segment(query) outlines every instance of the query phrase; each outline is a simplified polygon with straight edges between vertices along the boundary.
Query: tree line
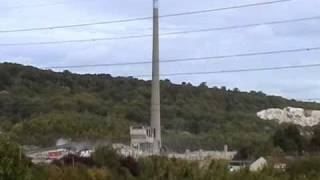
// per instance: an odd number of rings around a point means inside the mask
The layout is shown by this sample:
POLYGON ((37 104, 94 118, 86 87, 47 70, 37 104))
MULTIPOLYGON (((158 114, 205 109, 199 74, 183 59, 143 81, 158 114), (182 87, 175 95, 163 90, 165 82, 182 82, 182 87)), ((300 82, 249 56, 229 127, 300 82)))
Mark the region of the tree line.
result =
POLYGON ((148 180, 152 179, 157 180, 179 180, 183 179, 190 180, 236 180, 240 179, 253 180, 318 180, 320 177, 320 160, 319 156, 312 156, 304 157, 292 162, 288 163, 286 170, 274 168, 274 164, 270 163, 265 167, 259 171, 255 172, 251 172, 246 168, 236 172, 229 172, 228 161, 213 160, 209 160, 205 162, 187 161, 176 159, 168 159, 164 157, 155 157, 141 158, 137 160, 130 157, 121 157, 109 147, 101 147, 97 149, 91 158, 68 160, 68 157, 50 164, 46 164, 36 165, 31 163, 29 159, 24 156, 21 152, 18 144, 6 137, 0 135, 0 179, 3 180, 95 180, 148 180))

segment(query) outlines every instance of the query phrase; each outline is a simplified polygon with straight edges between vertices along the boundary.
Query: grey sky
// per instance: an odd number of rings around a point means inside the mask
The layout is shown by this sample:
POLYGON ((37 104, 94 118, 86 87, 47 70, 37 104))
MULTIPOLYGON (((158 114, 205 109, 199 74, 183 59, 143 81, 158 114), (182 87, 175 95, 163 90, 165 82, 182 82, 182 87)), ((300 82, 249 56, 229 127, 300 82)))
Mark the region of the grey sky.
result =
MULTIPOLYGON (((161 37, 161 59, 224 55, 261 51, 320 46, 320 20, 304 22, 221 31, 170 36, 161 37)), ((47 0, 0 0, 0 30, 71 24, 137 17, 151 16, 152 10, 152 0, 47 0), (34 7, 20 7, 23 6, 31 6, 39 4, 34 7), (45 4, 57 4, 50 6, 45 6, 45 4)), ((151 38, 84 43, 80 44, 67 44, 38 46, 0 47, 0 60, 20 63, 42 67, 50 66, 123 62, 149 60, 151 56, 151 38)), ((320 68, 311 68, 307 69, 274 71, 190 76, 168 77, 172 81, 178 83, 184 81, 196 84, 206 81, 209 86, 226 86, 230 88, 237 87, 243 90, 260 90, 270 94, 301 99, 320 98, 320 82, 318 78, 320 74, 320 68)), ((294 0, 289 2, 257 7, 223 11, 198 15, 175 17, 161 19, 161 32, 167 32, 245 24, 314 16, 319 16, 320 0, 294 0)), ((151 33, 151 20, 118 24, 100 25, 87 27, 28 32, 10 33, 0 34, 0 43, 11 43, 81 39, 87 39, 103 37, 112 37, 151 33)), ((235 58, 216 61, 187 62, 162 64, 161 69, 163 73, 210 71, 249 68, 320 63, 319 55, 320 51, 275 55, 235 58)), ((160 0, 161 14, 168 14, 172 13, 230 6, 250 3, 272 1, 265 0, 160 0)), ((151 64, 135 66, 71 69, 72 72, 85 73, 109 73, 113 75, 130 75, 149 74, 151 70, 151 64)))

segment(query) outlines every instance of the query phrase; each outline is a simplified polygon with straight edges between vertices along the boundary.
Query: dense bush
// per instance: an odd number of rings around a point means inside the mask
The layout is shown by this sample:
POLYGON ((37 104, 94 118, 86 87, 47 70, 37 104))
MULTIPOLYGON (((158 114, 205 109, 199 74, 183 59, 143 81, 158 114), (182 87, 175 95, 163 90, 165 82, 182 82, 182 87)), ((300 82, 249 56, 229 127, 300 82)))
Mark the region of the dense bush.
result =
POLYGON ((320 157, 306 157, 308 158, 303 158, 299 160, 293 161, 288 167, 288 173, 292 175, 291 176, 302 179, 311 180, 319 180, 320 178, 320 157))
POLYGON ((302 136, 298 126, 292 125, 288 125, 288 126, 280 128, 279 128, 273 136, 274 145, 279 147, 287 153, 295 153, 301 155, 306 148, 307 142, 306 143, 307 140, 302 136))
POLYGON ((24 180, 27 176, 28 170, 28 166, 32 165, 31 164, 31 163, 24 155, 21 148, 20 148, 18 144, 14 143, 8 138, 1 135, 0 136, 0 179, 3 180, 24 180))
POLYGON ((237 172, 230 172, 228 168, 228 162, 224 161, 217 161, 205 160, 200 162, 194 161, 188 161, 176 159, 169 159, 162 157, 155 157, 142 158, 137 161, 131 157, 123 158, 117 155, 113 150, 108 147, 101 147, 95 152, 91 160, 82 161, 78 160, 73 163, 56 163, 49 165, 33 165, 25 158, 23 154, 20 155, 19 146, 7 138, 0 137, 0 180, 116 180, 182 180, 272 180, 320 180, 320 161, 319 157, 301 157, 288 164, 287 170, 282 170, 274 169, 271 163, 266 167, 260 171, 256 172, 250 172, 247 168, 237 172))

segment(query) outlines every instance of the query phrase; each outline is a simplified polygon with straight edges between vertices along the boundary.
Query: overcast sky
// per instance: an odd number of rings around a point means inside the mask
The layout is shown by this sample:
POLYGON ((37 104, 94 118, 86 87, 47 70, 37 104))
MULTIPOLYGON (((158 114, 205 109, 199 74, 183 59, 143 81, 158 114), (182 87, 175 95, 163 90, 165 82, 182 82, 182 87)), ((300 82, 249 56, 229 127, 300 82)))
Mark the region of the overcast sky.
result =
MULTIPOLYGON (((316 20, 278 25, 267 25, 250 28, 169 36, 161 37, 161 59, 169 59, 236 54, 260 51, 267 51, 320 46, 320 20, 316 20)), ((59 0, 0 0, 0 30, 74 24, 128 18, 152 16, 152 0, 59 0)), ((151 60, 151 37, 146 38, 97 42, 36 46, 0 47, 0 61, 14 62, 41 67, 64 65, 128 62, 151 60)), ((244 91, 257 90, 269 94, 301 99, 320 98, 320 68, 258 72, 185 76, 173 77, 165 77, 176 83, 190 82, 196 85, 205 81, 210 86, 226 86, 230 88, 237 87, 244 91)), ((161 32, 169 32, 246 24, 315 16, 320 15, 320 0, 293 0, 289 2, 270 5, 222 11, 204 14, 165 18, 160 20, 161 32)), ((151 20, 74 28, 29 32, 7 33, 0 33, 0 43, 15 43, 100 38, 144 34, 151 34, 152 27, 151 20)), ((171 73, 209 71, 294 65, 312 64, 320 63, 320 51, 224 59, 217 61, 206 61, 173 63, 161 65, 161 73, 171 73)), ((272 0, 160 0, 160 13, 165 14, 223 7, 259 2, 264 2, 272 0)), ((143 65, 73 69, 69 71, 80 73, 107 73, 116 76, 131 76, 151 73, 151 64, 143 65)))

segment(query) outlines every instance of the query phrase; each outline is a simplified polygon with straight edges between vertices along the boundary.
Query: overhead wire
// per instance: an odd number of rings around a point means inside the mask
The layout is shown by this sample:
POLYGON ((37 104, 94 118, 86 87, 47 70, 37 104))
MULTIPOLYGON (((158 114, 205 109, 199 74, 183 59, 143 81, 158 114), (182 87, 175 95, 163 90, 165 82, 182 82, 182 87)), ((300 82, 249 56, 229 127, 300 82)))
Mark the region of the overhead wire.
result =
POLYGON ((306 98, 304 99, 300 98, 296 98, 293 100, 307 102, 311 102, 311 103, 320 101, 320 98, 306 98))
MULTIPOLYGON (((79 27, 88 26, 101 25, 108 24, 121 23, 139 21, 152 19, 153 17, 151 16, 147 16, 149 17, 142 17, 123 19, 106 21, 102 21, 89 23, 82 23, 78 24, 62 25, 43 27, 27 28, 18 29, 0 30, 0 33, 5 33, 22 32, 33 31, 50 30, 68 28, 79 27)), ((233 6, 218 8, 208 9, 204 10, 192 11, 163 15, 159 16, 159 18, 163 18, 181 16, 190 15, 201 14, 220 11, 235 9, 245 8, 258 6, 269 5, 273 4, 287 2, 292 1, 294 0, 275 0, 277 1, 272 1, 257 3, 246 4, 233 6)))
MULTIPOLYGON (((268 67, 256 68, 250 68, 240 69, 226 70, 210 71, 204 72, 206 71, 196 72, 190 72, 172 73, 161 74, 159 75, 163 77, 180 76, 199 75, 217 74, 234 73, 236 73, 253 72, 270 71, 281 70, 298 69, 311 68, 320 67, 320 64, 304 64, 306 65, 301 65, 283 66, 268 67)), ((132 77, 148 77, 153 76, 149 74, 145 74, 143 75, 135 75, 132 77)))
MULTIPOLYGON (((167 59, 159 61, 162 63, 187 62, 188 61, 203 61, 207 60, 207 61, 211 60, 224 59, 228 58, 245 57, 253 56, 270 55, 288 53, 305 52, 316 51, 320 50, 320 46, 318 47, 311 47, 292 49, 279 50, 269 51, 254 52, 246 53, 234 54, 226 55, 214 56, 198 57, 194 57, 175 59, 167 59)), ((43 67, 46 69, 71 69, 78 68, 99 67, 103 67, 118 66, 137 65, 150 64, 153 62, 150 60, 144 60, 146 61, 141 61, 125 62, 119 63, 99 64, 87 64, 77 65, 61 66, 57 66, 43 67)))
POLYGON ((40 3, 28 4, 12 6, 7 7, 7 9, 11 10, 12 9, 20 9, 33 8, 44 7, 55 6, 68 4, 83 3, 87 3, 92 2, 92 0, 88 1, 84 0, 85 1, 80 0, 80 1, 78 0, 76 1, 58 1, 50 3, 40 3))
POLYGON ((309 101, 320 101, 320 98, 310 98, 306 99, 302 99, 302 100, 309 101))
MULTIPOLYGON (((209 32, 226 30, 239 29, 248 28, 266 25, 273 25, 290 23, 307 21, 314 20, 319 20, 320 16, 314 16, 312 17, 308 17, 292 19, 285 20, 273 21, 261 23, 255 23, 251 24, 239 25, 220 27, 202 29, 196 30, 192 30, 182 31, 163 33, 159 35, 161 36, 166 36, 184 34, 196 33, 209 32)), ((140 35, 131 35, 129 36, 111 37, 96 38, 86 39, 73 40, 53 41, 36 42, 14 43, 0 43, 0 46, 20 46, 41 45, 59 44, 70 43, 81 43, 85 42, 104 41, 115 40, 136 39, 150 37, 152 37, 152 34, 144 34, 140 35)))
MULTIPOLYGON (((281 66, 270 67, 224 70, 212 71, 168 73, 162 74, 159 75, 164 77, 171 76, 201 75, 212 74, 237 73, 248 72, 273 71, 278 70, 301 69, 308 68, 320 67, 320 64, 307 64, 303 65, 281 66)), ((270 51, 247 53, 227 55, 217 56, 199 57, 175 59, 162 60, 161 63, 183 62, 188 61, 198 61, 229 58, 276 54, 320 50, 320 47, 312 47, 310 48, 305 48, 270 51)), ((161 36, 184 34, 203 32, 207 32, 223 30, 246 28, 258 26, 280 24, 313 20, 320 19, 320 16, 313 16, 315 17, 302 18, 287 20, 273 21, 264 23, 260 23, 241 25, 194 30, 190 30, 165 33, 161 34, 161 36)), ((5 30, 0 30, 0 33, 25 32, 32 31, 49 30, 67 28, 89 26, 108 24, 130 22, 152 19, 152 17, 139 17, 141 18, 119 19, 121 20, 104 21, 89 23, 76 24, 56 26, 32 28, 5 30)), ((138 35, 107 38, 98 38, 78 40, 55 41, 51 42, 8 43, 0 44, 0 46, 9 46, 32 45, 44 45, 51 44, 72 43, 96 41, 118 40, 123 39, 131 39, 147 37, 151 37, 153 34, 148 34, 144 35, 138 35)), ((244 8, 278 3, 291 1, 293 0, 279 0, 277 1, 272 1, 259 3, 249 4, 220 8, 186 12, 170 14, 159 16, 162 18, 197 14, 208 13, 218 11, 233 9, 244 8)), ((152 61, 141 61, 139 62, 130 62, 106 64, 75 65, 71 66, 59 66, 45 67, 45 69, 53 69, 76 68, 92 67, 113 66, 144 64, 150 64, 152 61)), ((42 4, 27 6, 24 7, 37 7, 64 4, 66 2, 57 2, 50 4, 42 4)), ((152 75, 135 75, 135 77, 148 77, 152 75)), ((316 101, 320 100, 318 97, 313 99, 304 99, 309 101, 316 100, 316 101)), ((8 7, 11 8, 25 8, 22 6, 17 6, 15 7, 8 7)))
POLYGON ((39 7, 54 6, 66 4, 71 3, 69 2, 59 1, 61 2, 45 3, 33 4, 25 5, 9 6, 8 9, 17 9, 30 8, 39 7))

